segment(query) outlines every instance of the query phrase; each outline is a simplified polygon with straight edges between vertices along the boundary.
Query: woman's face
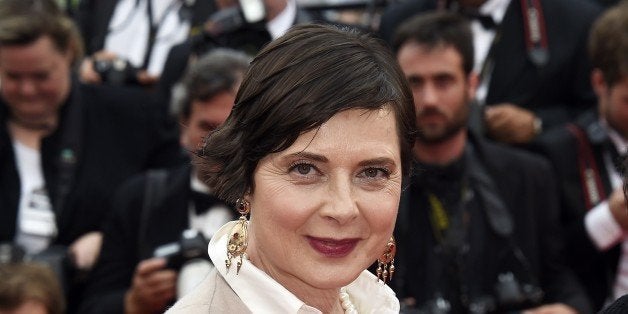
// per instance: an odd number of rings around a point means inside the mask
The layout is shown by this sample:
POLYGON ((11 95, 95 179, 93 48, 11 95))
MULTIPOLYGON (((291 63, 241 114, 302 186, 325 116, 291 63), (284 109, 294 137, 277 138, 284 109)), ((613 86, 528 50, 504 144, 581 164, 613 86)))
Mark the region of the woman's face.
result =
POLYGON ((388 107, 380 110, 367 110, 353 109, 336 114, 318 129, 302 134, 293 145, 281 152, 268 155, 260 161, 254 175, 254 191, 245 197, 251 202, 250 232, 251 236, 247 253, 254 264, 298 296, 299 289, 334 289, 348 284, 381 255, 393 231, 400 195, 402 175, 401 168, 400 146, 394 114, 388 107))
POLYGON ((47 36, 42 36, 34 42, 27 45, 8 46, 0 48, 0 68, 1 92, 13 115, 24 122, 37 123, 44 121, 55 115, 69 94, 71 82, 70 76, 72 57, 70 53, 63 53, 56 49, 51 39, 47 36))

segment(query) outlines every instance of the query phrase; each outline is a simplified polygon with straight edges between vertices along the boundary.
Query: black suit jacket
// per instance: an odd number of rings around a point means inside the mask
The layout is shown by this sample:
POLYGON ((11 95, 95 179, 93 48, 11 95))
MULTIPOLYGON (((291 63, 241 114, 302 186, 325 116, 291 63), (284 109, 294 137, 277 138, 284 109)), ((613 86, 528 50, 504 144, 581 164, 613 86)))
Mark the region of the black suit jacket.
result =
MULTIPOLYGON (((619 244, 605 252, 600 252, 595 246, 585 229, 584 218, 588 210, 585 200, 578 157, 583 157, 578 148, 578 142, 575 136, 566 128, 558 128, 540 137, 537 144, 534 148, 549 158, 552 163, 560 186, 561 212, 560 219, 565 231, 567 260, 585 286, 589 295, 593 302, 596 309, 600 309, 604 303, 605 299, 612 294, 612 286, 614 282, 618 259, 620 252, 619 244)), ((602 183, 602 192, 607 198, 612 191, 607 167, 603 159, 603 153, 609 147, 605 131, 598 125, 598 116, 593 110, 579 117, 575 124, 584 131, 586 143, 591 152, 602 183)))
MULTIPOLYGON (((67 246, 88 232, 101 230, 102 224, 109 208, 109 203, 114 190, 126 178, 150 168, 168 167, 186 161, 178 142, 176 128, 166 118, 162 107, 148 101, 145 93, 117 88, 82 85, 73 80, 71 93, 60 110, 59 127, 49 136, 43 139, 41 145, 41 158, 45 183, 55 215, 58 233, 51 245, 67 246)), ((11 242, 15 239, 20 192, 20 179, 18 174, 12 141, 7 130, 8 107, 0 98, 0 222, 0 242, 11 242)), ((67 285, 68 313, 73 313, 78 302, 81 291, 82 278, 74 277, 73 269, 67 269, 62 282, 67 285)))
POLYGON ((190 228, 188 213, 189 202, 192 198, 190 186, 191 168, 189 164, 167 170, 163 194, 158 197, 158 204, 147 210, 151 213, 147 215, 142 213, 146 201, 145 196, 146 184, 148 175, 144 174, 133 177, 120 187, 115 196, 111 214, 105 226, 102 252, 99 260, 89 280, 83 304, 79 313, 124 313, 124 295, 130 287, 134 272, 139 262, 152 256, 154 249, 162 245, 174 242, 179 240, 183 231, 190 228), (140 243, 140 228, 146 231, 141 238, 145 241, 140 243), (142 221, 141 215, 148 218, 142 221), (139 227, 143 225, 145 229, 139 227))
MULTIPOLYGON (((147 102, 146 94, 141 92, 103 86, 92 86, 80 84, 74 79, 71 94, 61 110, 59 128, 43 140, 41 148, 43 169, 46 186, 56 215, 58 235, 52 244, 68 245, 87 232, 99 230, 108 210, 109 201, 116 186, 129 177, 144 170, 181 164, 186 159, 179 145, 176 130, 173 123, 165 118, 163 109, 154 103, 147 102), (59 161, 69 150, 73 152, 74 168, 66 171, 59 161), (59 192, 61 184, 70 190, 66 193, 59 192)), ((0 241, 14 241, 20 191, 20 181, 17 171, 12 141, 7 130, 8 107, 0 98, 0 222, 0 241)))
MULTIPOLYGON (((548 64, 540 68, 534 65, 527 56, 522 9, 519 0, 511 0, 499 30, 493 47, 492 58, 494 65, 486 101, 488 105, 509 102, 532 111, 542 119, 545 130, 575 119, 581 113, 595 105, 595 96, 590 85, 590 65, 588 61, 586 45, 589 27, 600 12, 600 8, 590 1, 582 0, 561 0, 541 1, 546 26, 549 51, 549 59, 548 64)), ((417 14, 436 9, 435 0, 411 0, 390 7, 383 15, 379 33, 382 38, 390 42, 396 28, 404 21, 417 14)))
MULTIPOLYGON (((469 291, 492 293, 498 274, 510 269, 521 282, 534 282, 534 277, 545 293, 542 303, 562 302, 584 313, 591 313, 590 305, 580 284, 566 267, 561 257, 562 240, 558 225, 558 204, 556 189, 550 167, 546 160, 525 152, 480 140, 472 136, 473 150, 494 182, 497 192, 513 222, 514 229, 510 238, 500 235, 490 223, 484 206, 480 205, 480 214, 472 216, 470 229, 480 228, 481 237, 471 235, 467 240, 468 246, 467 256, 477 256, 473 261, 476 265, 465 264, 467 272, 476 279, 468 283, 469 291), (514 255, 513 247, 521 249, 524 263, 514 255)), ((434 278, 434 274, 430 269, 430 259, 434 260, 436 243, 430 218, 430 209, 419 207, 422 202, 414 198, 412 185, 403 191, 396 231, 398 246, 397 271, 393 285, 401 299, 412 296, 420 306, 434 297, 437 291, 429 291, 428 285, 438 285, 438 281, 446 278, 434 278)), ((422 176, 419 168, 415 175, 422 176)))
POLYGON ((615 301, 598 313, 603 314, 621 314, 628 313, 628 295, 625 295, 615 301))

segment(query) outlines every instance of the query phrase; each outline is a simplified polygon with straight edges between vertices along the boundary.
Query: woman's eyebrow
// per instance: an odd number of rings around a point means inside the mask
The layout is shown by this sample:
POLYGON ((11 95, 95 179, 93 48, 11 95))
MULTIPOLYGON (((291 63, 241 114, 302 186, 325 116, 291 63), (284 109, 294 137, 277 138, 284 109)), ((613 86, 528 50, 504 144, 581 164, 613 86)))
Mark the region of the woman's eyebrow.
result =
POLYGON ((315 161, 322 162, 329 162, 328 158, 322 155, 309 152, 301 151, 300 152, 292 153, 285 156, 286 158, 295 157, 310 159, 315 161))

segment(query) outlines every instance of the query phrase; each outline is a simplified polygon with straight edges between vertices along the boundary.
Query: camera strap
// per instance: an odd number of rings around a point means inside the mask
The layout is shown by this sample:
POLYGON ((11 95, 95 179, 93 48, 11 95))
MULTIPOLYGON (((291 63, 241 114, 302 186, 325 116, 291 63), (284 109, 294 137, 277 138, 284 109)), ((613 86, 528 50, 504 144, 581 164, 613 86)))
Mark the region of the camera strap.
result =
POLYGON ((585 205, 587 210, 591 209, 603 200, 607 198, 601 177, 600 172, 593 154, 591 147, 584 130, 578 126, 570 122, 566 127, 567 129, 577 141, 578 152, 577 156, 578 162, 578 168, 585 205))
POLYGON ((540 2, 540 0, 520 0, 524 22, 524 26, 526 45, 528 56, 534 65, 540 68, 546 65, 549 60, 548 40, 546 30, 545 20, 540 2))
POLYGON ((163 169, 151 169, 146 174, 146 179, 144 189, 144 194, 143 205, 141 209, 138 232, 138 256, 142 258, 150 255, 151 251, 146 244, 147 230, 152 210, 158 206, 162 201, 166 191, 166 187, 167 171, 163 169))
POLYGON ((458 251, 464 244, 464 240, 466 231, 465 216, 465 204, 464 196, 466 189, 465 184, 463 184, 461 200, 459 205, 459 209, 450 215, 446 211, 444 206, 440 199, 432 192, 427 192, 427 198, 430 205, 430 221, 434 235, 434 236, 438 243, 453 251, 458 251))
POLYGON ((483 163, 478 157, 476 153, 469 149, 468 155, 467 153, 470 184, 474 187, 474 191, 478 194, 490 226, 499 235, 505 237, 511 237, 514 228, 512 218, 503 201, 498 192, 497 186, 483 163))
MULTIPOLYGON (((521 8, 521 15, 523 22, 523 38, 525 42, 527 56, 531 63, 539 70, 546 66, 549 61, 549 42, 547 34, 545 20, 540 0, 519 0, 519 4, 521 8)), ((456 12, 478 20, 485 28, 491 28, 495 30, 495 34, 485 59, 479 71, 478 76, 482 86, 490 87, 491 74, 495 65, 495 51, 503 36, 503 21, 496 25, 492 20, 492 26, 490 22, 483 21, 485 18, 478 18, 479 14, 473 13, 474 9, 463 8, 458 2, 458 0, 437 0, 437 9, 442 10, 448 10, 456 12)), ((509 11, 514 9, 515 2, 508 5, 504 19, 508 18, 509 11)), ((480 105, 484 105, 486 96, 477 100, 480 105)))
MULTIPOLYGON (((499 193, 496 182, 491 176, 489 170, 478 155, 473 149, 469 149, 468 159, 469 179, 470 183, 479 199, 480 205, 485 214, 488 224, 496 235, 503 238, 505 242, 504 253, 509 251, 514 260, 514 264, 509 264, 507 271, 517 274, 516 268, 520 269, 521 273, 524 277, 518 279, 525 279, 524 283, 530 287, 530 291, 526 291, 526 299, 534 303, 539 302, 543 296, 543 292, 540 288, 539 281, 536 275, 533 271, 528 259, 513 238, 514 224, 511 214, 499 193)), ((502 293, 502 291, 496 291, 497 294, 502 293)))

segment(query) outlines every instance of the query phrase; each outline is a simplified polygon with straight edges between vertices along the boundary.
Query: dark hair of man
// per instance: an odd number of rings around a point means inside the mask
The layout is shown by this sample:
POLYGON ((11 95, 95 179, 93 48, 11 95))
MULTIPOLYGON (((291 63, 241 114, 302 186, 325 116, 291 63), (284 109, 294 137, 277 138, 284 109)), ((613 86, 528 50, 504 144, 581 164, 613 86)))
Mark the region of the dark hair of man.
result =
POLYGON ((392 47, 395 52, 398 52, 401 46, 409 42, 414 42, 429 49, 429 50, 440 47, 452 47, 461 55, 463 67, 466 74, 468 74, 472 71, 474 64, 474 58, 473 37, 469 23, 464 17, 452 12, 447 12, 439 11, 420 14, 401 24, 396 31, 393 37, 392 47))
POLYGON ((593 67, 600 69, 608 86, 612 86, 619 81, 628 76, 628 2, 624 1, 622 3, 610 8, 601 16, 596 21, 593 25, 590 33, 588 50, 591 61, 593 67))
POLYGON ((24 302, 31 301, 37 301, 42 303, 47 309, 49 314, 62 314, 65 310, 65 301, 61 287, 57 278, 50 268, 39 264, 31 263, 12 263, 10 264, 0 264, 0 311, 11 311, 20 307, 24 302))
POLYGON ((76 26, 70 18, 65 15, 54 1, 50 0, 0 0, 0 49, 4 46, 18 46, 31 44, 43 36, 49 36, 58 51, 65 53, 69 51, 73 54, 73 63, 76 67, 83 55, 83 46, 80 34, 76 26))
POLYGON ((224 48, 217 48, 202 56, 190 66, 180 83, 175 86, 171 103, 171 113, 176 117, 187 119, 191 113, 191 105, 194 100, 206 101, 222 92, 229 91, 237 92, 237 85, 247 71, 251 58, 243 52, 232 49, 224 48))
POLYGON ((349 109, 389 110, 395 117, 401 152, 403 174, 408 174, 411 163, 411 150, 415 137, 415 115, 411 92, 401 70, 390 52, 381 41, 354 29, 308 24, 293 27, 289 32, 264 48, 255 58, 241 85, 236 98, 236 103, 229 117, 222 127, 210 135, 200 153, 199 168, 204 180, 212 187, 219 197, 230 203, 254 190, 253 175, 259 161, 269 154, 282 151, 291 146, 302 133, 316 129, 336 114, 349 109))

